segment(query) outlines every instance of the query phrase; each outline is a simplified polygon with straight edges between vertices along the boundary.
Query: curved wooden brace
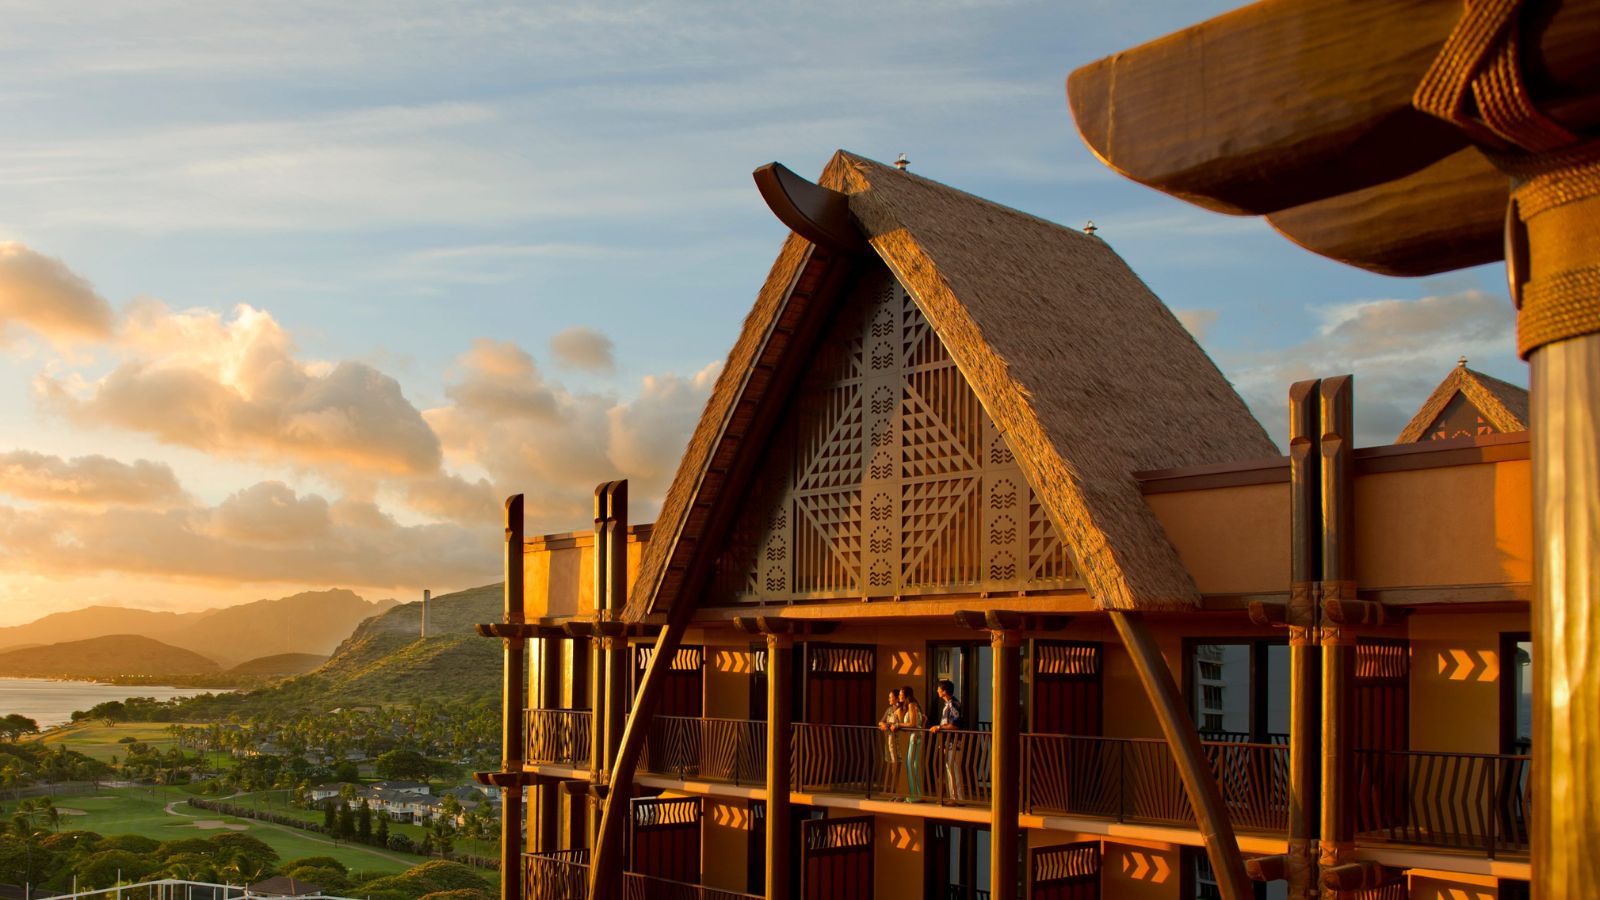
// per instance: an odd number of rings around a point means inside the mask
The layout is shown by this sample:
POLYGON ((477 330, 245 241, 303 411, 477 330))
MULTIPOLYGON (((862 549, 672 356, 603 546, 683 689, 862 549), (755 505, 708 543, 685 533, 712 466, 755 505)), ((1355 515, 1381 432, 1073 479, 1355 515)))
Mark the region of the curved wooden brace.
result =
POLYGON ((840 253, 855 254, 865 253, 868 249, 866 241, 850 214, 847 195, 816 184, 798 175, 781 164, 774 162, 755 169, 753 177, 764 200, 777 218, 798 235, 815 244, 840 253))
POLYGON ((1313 253, 1381 274, 1397 276, 1422 276, 1501 260, 1504 255, 1505 212, 1509 199, 1509 177, 1495 169, 1475 148, 1466 148, 1410 175, 1389 182, 1270 214, 1266 221, 1287 238, 1313 253))

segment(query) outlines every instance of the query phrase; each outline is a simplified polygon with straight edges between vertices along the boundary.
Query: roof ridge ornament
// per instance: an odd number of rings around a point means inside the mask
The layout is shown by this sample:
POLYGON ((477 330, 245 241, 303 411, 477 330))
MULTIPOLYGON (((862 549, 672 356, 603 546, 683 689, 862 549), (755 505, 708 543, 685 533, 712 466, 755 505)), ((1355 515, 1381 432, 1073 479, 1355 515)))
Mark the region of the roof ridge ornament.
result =
POLYGON ((764 200, 777 218, 799 236, 821 247, 844 254, 859 254, 867 252, 867 243, 849 210, 848 195, 812 182, 774 161, 753 171, 753 177, 764 200))

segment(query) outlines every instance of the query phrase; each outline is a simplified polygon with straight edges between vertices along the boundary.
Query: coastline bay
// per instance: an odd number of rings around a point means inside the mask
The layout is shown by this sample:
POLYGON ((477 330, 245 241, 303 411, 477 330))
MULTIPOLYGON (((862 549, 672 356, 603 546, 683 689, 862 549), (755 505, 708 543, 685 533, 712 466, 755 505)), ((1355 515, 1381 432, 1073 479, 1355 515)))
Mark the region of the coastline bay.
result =
POLYGON ((34 719, 43 729, 69 722, 72 711, 88 709, 100 703, 132 697, 153 697, 161 700, 193 696, 206 693, 224 693, 226 689, 140 685, 129 685, 84 681, 4 677, 0 681, 0 716, 15 713, 34 719))

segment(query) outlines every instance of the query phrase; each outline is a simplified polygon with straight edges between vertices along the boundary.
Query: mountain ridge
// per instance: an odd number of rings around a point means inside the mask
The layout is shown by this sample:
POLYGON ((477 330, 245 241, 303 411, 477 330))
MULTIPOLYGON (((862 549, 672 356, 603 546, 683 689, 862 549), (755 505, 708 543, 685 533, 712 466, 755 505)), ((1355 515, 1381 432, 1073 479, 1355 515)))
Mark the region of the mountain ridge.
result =
POLYGON ((217 673, 220 668, 217 662, 200 654, 140 635, 101 635, 86 639, 0 652, 0 677, 54 677, 75 679, 92 678, 97 679, 159 677, 217 673))
POLYGON ((121 634, 142 636, 211 658, 225 668, 260 657, 298 652, 326 657, 365 620, 400 605, 393 599, 367 601, 348 589, 335 588, 186 613, 180 613, 98 605, 48 615, 27 624, 0 628, 0 653, 25 648, 121 634))

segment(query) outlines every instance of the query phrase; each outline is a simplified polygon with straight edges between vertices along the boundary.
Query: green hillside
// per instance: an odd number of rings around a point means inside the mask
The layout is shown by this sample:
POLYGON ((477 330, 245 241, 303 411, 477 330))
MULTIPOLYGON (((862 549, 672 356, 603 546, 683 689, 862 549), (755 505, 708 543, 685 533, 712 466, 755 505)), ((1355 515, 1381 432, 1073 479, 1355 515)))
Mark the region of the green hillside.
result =
POLYGON ((248 660, 228 670, 229 675, 268 676, 301 675, 314 670, 329 660, 329 656, 307 653, 282 653, 248 660))
POLYGON ((329 661, 315 671, 251 695, 264 701, 280 700, 319 705, 371 705, 442 698, 472 700, 496 696, 500 690, 501 643, 475 635, 474 625, 497 620, 503 615, 503 589, 498 583, 433 598, 430 604, 428 638, 420 637, 420 602, 400 605, 362 623, 335 651, 329 661))
POLYGON ((110 679, 133 677, 155 677, 215 673, 220 668, 216 662, 199 654, 139 635, 111 635, 10 651, 0 654, 0 676, 110 679))

